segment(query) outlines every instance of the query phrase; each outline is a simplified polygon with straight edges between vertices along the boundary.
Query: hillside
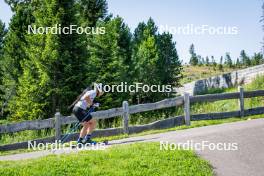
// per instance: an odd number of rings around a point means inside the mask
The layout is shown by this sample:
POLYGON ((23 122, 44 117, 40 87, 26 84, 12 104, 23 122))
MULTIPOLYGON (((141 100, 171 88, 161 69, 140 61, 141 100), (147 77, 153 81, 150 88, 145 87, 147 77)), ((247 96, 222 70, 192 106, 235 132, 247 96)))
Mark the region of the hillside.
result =
POLYGON ((219 70, 218 68, 214 68, 213 66, 193 66, 185 65, 184 67, 183 65, 183 70, 182 75, 183 73, 183 79, 181 80, 181 84, 183 84, 196 80, 210 77, 218 75, 225 73, 231 72, 239 69, 235 68, 232 68, 224 67, 223 70, 219 70))
MULTIPOLYGON (((220 112, 231 111, 233 111, 238 109, 238 104, 237 100, 221 100, 223 101, 219 101, 211 103, 200 103, 193 106, 192 107, 192 112, 195 113, 220 112)), ((263 90, 264 88, 264 76, 258 76, 257 78, 253 80, 250 84, 244 86, 244 90, 246 91, 255 90, 263 90)), ((254 98, 246 98, 245 101, 245 109, 257 107, 264 106, 264 97, 256 97, 254 98)), ((235 86, 234 88, 222 89, 211 89, 206 93, 209 94, 217 93, 232 92, 237 92, 237 88, 235 86)))

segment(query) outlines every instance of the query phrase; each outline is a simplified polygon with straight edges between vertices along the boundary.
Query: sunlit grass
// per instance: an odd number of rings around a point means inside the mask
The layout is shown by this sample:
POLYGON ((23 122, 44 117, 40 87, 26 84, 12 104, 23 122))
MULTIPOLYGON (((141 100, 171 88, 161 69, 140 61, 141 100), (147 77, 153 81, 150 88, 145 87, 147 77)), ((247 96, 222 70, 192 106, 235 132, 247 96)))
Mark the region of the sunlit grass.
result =
POLYGON ((137 143, 139 144, 134 144, 111 147, 103 151, 83 151, 76 154, 65 154, 57 156, 55 155, 48 156, 37 159, 33 159, 21 161, 0 162, 0 175, 4 176, 7 175, 19 175, 23 176, 30 175, 76 175, 88 175, 95 176, 93 175, 123 176, 132 175, 136 176, 149 175, 205 175, 213 175, 213 171, 208 162, 198 157, 193 151, 187 150, 160 150, 159 143, 137 143))

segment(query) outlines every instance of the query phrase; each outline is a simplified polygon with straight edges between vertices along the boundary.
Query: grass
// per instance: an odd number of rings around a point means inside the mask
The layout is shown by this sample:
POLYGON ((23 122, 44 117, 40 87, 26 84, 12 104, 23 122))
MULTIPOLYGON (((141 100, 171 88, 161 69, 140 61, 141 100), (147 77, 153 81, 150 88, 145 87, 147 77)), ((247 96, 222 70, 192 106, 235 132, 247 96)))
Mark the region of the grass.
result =
MULTIPOLYGON (((235 100, 223 100, 214 102, 202 103, 197 103, 191 106, 191 112, 194 114, 205 113, 216 112, 220 112, 235 111, 239 109, 238 99, 233 99, 235 100)), ((244 99, 244 103, 245 109, 264 106, 264 96, 260 97, 248 98, 244 99)), ((258 76, 252 83, 244 86, 244 90, 246 91, 259 90, 264 89, 264 76, 258 76)), ((220 92, 218 93, 226 92, 237 92, 237 88, 227 88, 229 89, 224 89, 220 92)), ((213 90, 210 91, 213 92, 213 90)))
POLYGON ((160 150, 159 143, 140 143, 136 144, 124 145, 109 148, 103 151, 83 151, 76 154, 65 154, 57 156, 53 155, 37 159, 33 159, 22 161, 0 162, 0 175, 10 176, 19 175, 23 176, 30 175, 39 175, 37 176, 46 175, 87 175, 94 176, 98 175, 115 176, 131 175, 135 176, 148 175, 198 175, 202 176, 205 175, 213 175, 212 167, 210 166, 208 162, 198 157, 193 151, 187 150, 160 150))
POLYGON ((46 137, 51 137, 55 135, 54 129, 50 130, 39 130, 37 131, 29 130, 13 133, 5 134, 1 134, 0 137, 0 145, 13 143, 26 141, 30 140, 35 139, 46 137))

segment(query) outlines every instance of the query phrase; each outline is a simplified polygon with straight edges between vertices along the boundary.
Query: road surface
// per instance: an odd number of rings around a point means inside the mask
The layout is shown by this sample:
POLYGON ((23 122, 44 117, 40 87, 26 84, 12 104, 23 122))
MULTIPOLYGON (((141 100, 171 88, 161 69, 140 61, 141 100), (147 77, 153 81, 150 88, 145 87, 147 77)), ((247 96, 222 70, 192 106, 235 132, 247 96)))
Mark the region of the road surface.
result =
MULTIPOLYGON (((200 148, 196 149, 196 153, 210 162, 214 169, 216 175, 223 176, 260 176, 264 175, 264 119, 257 119, 253 120, 244 121, 215 125, 176 131, 129 138, 119 140, 111 141, 111 145, 116 145, 127 144, 137 142, 161 141, 165 143, 167 141, 171 144, 199 144, 200 148), (214 150, 212 146, 221 145, 222 146, 221 150, 214 150), (201 150, 201 143, 210 144, 211 148, 206 146, 201 150), (223 151, 223 145, 228 146, 223 151)), ((41 157, 53 153, 49 151, 40 151, 38 152, 34 152, 10 155, 6 156, 0 156, 0 160, 16 160, 41 157)), ((68 153, 77 152, 72 150, 66 151, 56 151, 55 154, 68 153)))

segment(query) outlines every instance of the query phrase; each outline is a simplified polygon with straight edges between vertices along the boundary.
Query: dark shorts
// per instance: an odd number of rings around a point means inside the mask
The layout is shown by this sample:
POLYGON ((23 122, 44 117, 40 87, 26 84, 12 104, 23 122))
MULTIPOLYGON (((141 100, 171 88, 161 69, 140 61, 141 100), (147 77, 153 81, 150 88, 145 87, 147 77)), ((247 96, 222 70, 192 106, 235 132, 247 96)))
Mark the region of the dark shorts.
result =
POLYGON ((80 122, 87 122, 91 120, 92 119, 91 112, 94 112, 94 108, 93 107, 88 110, 88 111, 83 109, 79 107, 74 107, 73 109, 73 113, 77 118, 79 121, 80 122))

